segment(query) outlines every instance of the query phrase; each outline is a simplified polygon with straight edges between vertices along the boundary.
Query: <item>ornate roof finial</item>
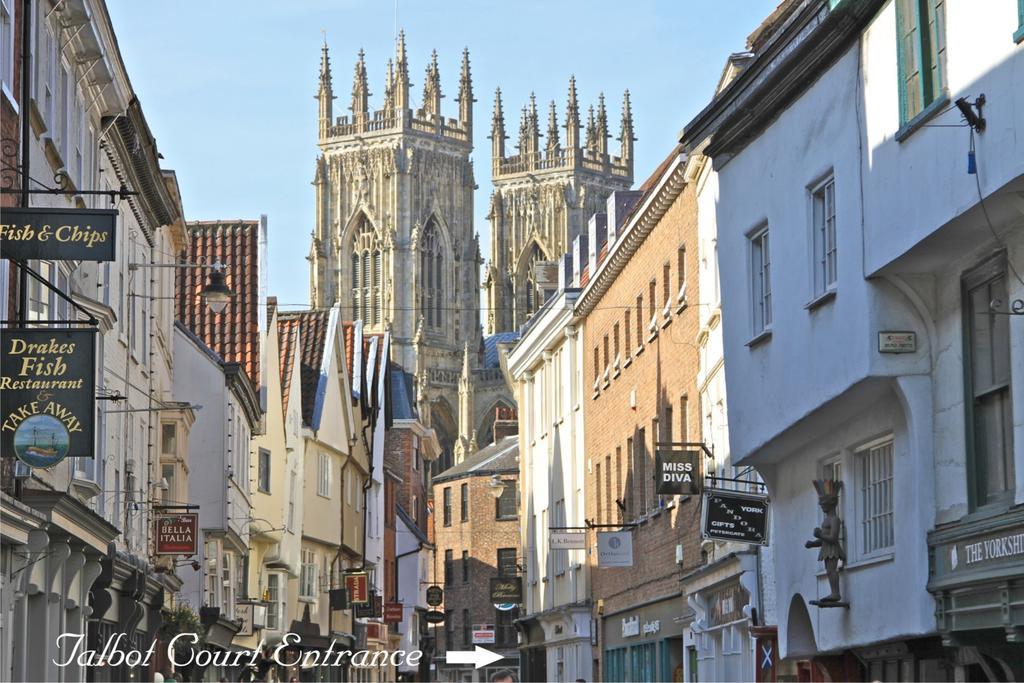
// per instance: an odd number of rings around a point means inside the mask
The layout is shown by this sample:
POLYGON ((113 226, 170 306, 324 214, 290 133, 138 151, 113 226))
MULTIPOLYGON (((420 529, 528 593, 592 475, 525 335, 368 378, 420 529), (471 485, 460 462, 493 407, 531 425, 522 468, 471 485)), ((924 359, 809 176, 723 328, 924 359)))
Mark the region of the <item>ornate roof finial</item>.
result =
POLYGON ((392 84, 394 103, 395 108, 404 112, 409 106, 409 80, 404 31, 400 29, 396 42, 395 70, 392 84))
POLYGON ((624 95, 622 109, 622 115, 620 139, 621 147, 620 155, 622 162, 628 166, 632 176, 633 160, 633 143, 635 141, 629 89, 626 89, 624 95))
POLYGON ((384 94, 384 100, 383 109, 387 111, 394 108, 394 65, 393 61, 390 57, 387 61, 386 70, 386 82, 384 94))
POLYGON ((603 92, 599 94, 595 134, 596 132, 596 150, 602 154, 607 154, 608 123, 603 92))
POLYGON ((588 151, 595 151, 596 147, 597 133, 597 126, 595 118, 595 113, 593 105, 588 106, 588 116, 585 134, 585 145, 588 151))

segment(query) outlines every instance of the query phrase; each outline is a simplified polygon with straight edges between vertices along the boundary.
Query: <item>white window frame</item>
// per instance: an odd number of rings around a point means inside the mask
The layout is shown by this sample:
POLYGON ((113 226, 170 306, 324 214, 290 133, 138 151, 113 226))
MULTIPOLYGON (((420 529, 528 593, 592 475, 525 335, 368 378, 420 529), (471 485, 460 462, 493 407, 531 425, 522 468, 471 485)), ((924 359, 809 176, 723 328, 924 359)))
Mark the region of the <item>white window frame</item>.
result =
POLYGON ((770 235, 768 224, 762 224, 748 235, 748 246, 750 270, 751 317, 753 335, 755 338, 771 331, 772 327, 772 301, 770 235))
POLYGON ((15 0, 0 0, 0 44, 3 48, 3 52, 0 56, 0 85, 8 101, 17 114, 19 109, 14 93, 14 27, 13 9, 15 0))
POLYGON ((813 298, 817 299, 834 292, 837 286, 838 256, 836 226, 835 176, 831 172, 810 189, 813 256, 813 298))
POLYGON ((317 569, 315 552, 312 549, 302 548, 301 553, 299 596, 300 600, 314 600, 316 597, 316 575, 317 569))
POLYGON ((319 454, 318 467, 318 475, 317 494, 322 497, 329 498, 330 494, 331 478, 331 466, 330 455, 322 450, 319 454))
POLYGON ((284 613, 284 602, 282 598, 281 583, 281 575, 276 572, 270 572, 267 576, 267 582, 266 593, 268 600, 265 628, 269 630, 281 630, 281 618, 284 613))
POLYGON ((855 552, 851 553, 847 547, 848 554, 853 554, 859 559, 867 559, 892 555, 895 548, 894 500, 895 496, 894 476, 895 458, 895 438, 890 434, 861 445, 854 451, 854 479, 856 487, 853 493, 857 531, 855 552))

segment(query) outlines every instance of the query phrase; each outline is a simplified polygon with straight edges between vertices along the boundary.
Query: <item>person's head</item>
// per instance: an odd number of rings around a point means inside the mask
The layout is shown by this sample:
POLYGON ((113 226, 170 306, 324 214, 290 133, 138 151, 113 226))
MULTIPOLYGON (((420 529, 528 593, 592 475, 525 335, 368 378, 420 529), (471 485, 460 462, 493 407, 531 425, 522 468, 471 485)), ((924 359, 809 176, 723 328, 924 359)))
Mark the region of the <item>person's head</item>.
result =
POLYGON ((576 683, 586 683, 585 679, 581 678, 577 678, 576 681, 576 683))
POLYGON ((501 670, 491 675, 491 683, 517 683, 514 674, 508 670, 501 670))

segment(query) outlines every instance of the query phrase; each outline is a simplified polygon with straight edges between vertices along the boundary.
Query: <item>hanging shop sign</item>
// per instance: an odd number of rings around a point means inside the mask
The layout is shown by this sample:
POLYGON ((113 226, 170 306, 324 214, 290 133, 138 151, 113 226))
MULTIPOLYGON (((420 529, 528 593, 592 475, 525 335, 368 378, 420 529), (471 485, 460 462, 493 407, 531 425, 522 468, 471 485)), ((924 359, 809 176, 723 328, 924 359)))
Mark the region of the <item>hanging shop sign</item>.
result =
POLYGON ((363 603, 357 603, 355 607, 355 616, 361 618, 382 618, 383 612, 382 596, 371 590, 367 601, 363 603))
POLYGON ((703 538, 726 541, 734 541, 751 544, 768 545, 768 525, 769 505, 768 496, 715 489, 707 492, 702 510, 702 522, 703 538))
POLYGON ((597 532, 598 554, 598 567, 633 567, 632 536, 632 531, 619 531, 617 532, 597 532))
POLYGON ((329 608, 333 611, 349 609, 348 593, 346 589, 342 588, 334 588, 329 590, 329 608))
POLYGON ((702 452, 695 450, 658 449, 656 457, 657 494, 662 495, 699 495, 701 491, 700 464, 702 452))
POLYGON ((157 514, 155 521, 156 529, 156 555, 175 555, 192 556, 197 553, 198 515, 194 513, 157 514))
POLYGON ((428 606, 435 607, 441 605, 443 601, 443 590, 438 586, 429 586, 426 591, 426 601, 428 606))
POLYGON ((2 418, 2 452, 4 456, 15 456, 31 468, 50 468, 68 457, 94 457, 95 381, 95 330, 35 329, 2 329, 0 340, 2 348, 2 374, 0 378, 0 414, 2 418))
POLYGON ((437 610, 430 610, 424 613, 424 619, 427 623, 434 624, 440 624, 445 622, 445 616, 444 612, 437 610))
POLYGON ((115 230, 118 211, 105 209, 77 209, 5 207, 0 225, 0 250, 2 257, 14 260, 25 260, 34 259, 57 260, 115 261, 115 230))
POLYGON ((383 619, 385 623, 399 623, 403 621, 404 611, 404 605, 400 602, 391 602, 384 605, 383 619))
POLYGON ((490 601, 493 603, 514 603, 519 604, 523 602, 522 595, 522 581, 521 577, 492 577, 490 580, 490 601))
POLYGON ((368 603, 370 595, 367 572, 353 572, 345 575, 345 587, 348 593, 350 603, 356 605, 368 603))
POLYGON ((570 532, 560 531, 549 531, 549 545, 550 549, 565 549, 569 550, 580 549, 586 549, 586 531, 574 531, 570 532))

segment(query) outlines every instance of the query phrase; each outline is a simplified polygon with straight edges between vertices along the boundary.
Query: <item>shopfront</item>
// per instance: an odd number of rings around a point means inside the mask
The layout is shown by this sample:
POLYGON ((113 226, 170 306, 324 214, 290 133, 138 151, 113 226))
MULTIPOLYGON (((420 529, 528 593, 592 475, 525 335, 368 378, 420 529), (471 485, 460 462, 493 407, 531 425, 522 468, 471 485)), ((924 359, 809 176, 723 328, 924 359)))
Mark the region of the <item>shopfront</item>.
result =
POLYGON ((684 669, 683 626, 680 617, 681 596, 676 595, 661 600, 605 616, 602 620, 604 650, 603 655, 605 681, 649 682, 654 681, 684 681, 684 669))
POLYGON ((1024 565, 1024 507, 998 515, 956 525, 929 533, 929 549, 932 557, 928 589, 935 597, 938 628, 944 647, 954 649, 952 660, 958 670, 956 680, 982 680, 976 677, 983 675, 992 680, 1024 680, 1024 586, 1021 582, 1024 565))

